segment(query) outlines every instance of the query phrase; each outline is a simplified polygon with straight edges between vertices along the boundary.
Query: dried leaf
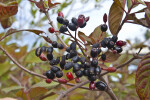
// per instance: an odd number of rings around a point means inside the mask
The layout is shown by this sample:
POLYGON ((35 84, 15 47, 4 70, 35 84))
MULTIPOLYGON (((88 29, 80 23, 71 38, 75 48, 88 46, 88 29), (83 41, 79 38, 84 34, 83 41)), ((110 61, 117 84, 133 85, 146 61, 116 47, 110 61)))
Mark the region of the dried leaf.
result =
POLYGON ((78 32, 78 36, 84 43, 86 41, 90 43, 92 43, 92 40, 82 32, 80 31, 78 32))
POLYGON ((150 53, 149 53, 145 55, 141 60, 139 64, 136 72, 136 75, 135 82, 136 80, 135 84, 137 93, 141 100, 150 100, 150 76, 149 78, 150 72, 150 53))
MULTIPOLYGON (((109 13, 108 24, 109 22, 109 28, 111 32, 113 35, 117 35, 118 34, 117 31, 120 25, 122 19, 123 13, 123 11, 120 6, 117 6, 119 5, 114 2, 111 7, 109 13)), ((120 2, 122 6, 123 10, 125 6, 125 1, 127 0, 120 0, 120 2)))
POLYGON ((51 0, 48 0, 48 4, 49 8, 55 7, 57 5, 61 3, 52 3, 51 0))

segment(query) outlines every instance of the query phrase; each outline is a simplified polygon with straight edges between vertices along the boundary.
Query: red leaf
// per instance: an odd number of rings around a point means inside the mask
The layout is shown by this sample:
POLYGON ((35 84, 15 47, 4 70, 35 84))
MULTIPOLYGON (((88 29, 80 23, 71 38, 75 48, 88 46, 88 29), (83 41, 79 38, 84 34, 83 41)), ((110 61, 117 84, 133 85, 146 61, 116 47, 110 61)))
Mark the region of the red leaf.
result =
POLYGON ((49 8, 51 8, 61 3, 52 3, 51 0, 48 0, 48 4, 49 8))

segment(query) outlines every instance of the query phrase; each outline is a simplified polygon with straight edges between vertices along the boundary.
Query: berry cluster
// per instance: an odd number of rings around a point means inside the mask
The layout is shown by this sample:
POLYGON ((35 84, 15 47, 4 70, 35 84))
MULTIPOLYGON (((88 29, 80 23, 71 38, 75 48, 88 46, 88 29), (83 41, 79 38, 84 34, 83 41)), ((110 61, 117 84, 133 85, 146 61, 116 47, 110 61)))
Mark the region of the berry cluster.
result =
POLYGON ((59 12, 58 15, 57 19, 58 23, 62 24, 64 24, 60 27, 59 32, 63 33, 67 31, 68 29, 68 28, 72 31, 76 31, 78 27, 83 28, 86 26, 86 23, 89 19, 89 17, 85 17, 84 15, 79 15, 78 18, 73 17, 71 20, 71 22, 68 21, 70 20, 65 19, 63 15, 63 13, 59 12))

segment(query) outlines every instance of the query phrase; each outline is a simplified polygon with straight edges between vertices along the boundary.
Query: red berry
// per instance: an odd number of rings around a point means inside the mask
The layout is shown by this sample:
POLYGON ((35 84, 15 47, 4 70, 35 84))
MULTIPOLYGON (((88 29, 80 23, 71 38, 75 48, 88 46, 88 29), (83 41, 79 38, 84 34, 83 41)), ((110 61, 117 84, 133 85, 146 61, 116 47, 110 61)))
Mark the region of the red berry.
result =
POLYGON ((50 33, 54 33, 55 31, 53 27, 51 27, 48 29, 50 33))
POLYGON ((78 19, 77 20, 79 26, 82 26, 84 24, 85 20, 85 16, 83 15, 79 15, 78 19))
POLYGON ((90 17, 86 17, 85 20, 86 22, 89 21, 90 17))
POLYGON ((46 83, 51 83, 53 81, 50 79, 46 79, 46 83))
POLYGON ((118 46, 123 46, 127 44, 125 43, 127 42, 120 40, 116 42, 117 47, 118 46))
POLYGON ((64 16, 62 12, 60 12, 62 11, 58 12, 58 16, 60 16, 64 18, 64 16))
POLYGON ((81 82, 79 78, 77 78, 79 77, 75 78, 75 82, 78 83, 80 83, 81 82))
POLYGON ((105 13, 103 17, 103 20, 105 24, 107 21, 107 14, 105 13))
POLYGON ((68 82, 66 79, 57 79, 59 83, 63 83, 64 84, 68 82))
POLYGON ((47 59, 43 53, 38 57, 43 61, 47 61, 47 59))
POLYGON ((69 80, 73 80, 74 78, 71 72, 67 72, 66 75, 69 80))
POLYGON ((109 72, 115 72, 117 70, 116 67, 108 67, 107 70, 109 72))
POLYGON ((89 89, 94 90, 95 88, 95 82, 90 82, 89 87, 89 89))

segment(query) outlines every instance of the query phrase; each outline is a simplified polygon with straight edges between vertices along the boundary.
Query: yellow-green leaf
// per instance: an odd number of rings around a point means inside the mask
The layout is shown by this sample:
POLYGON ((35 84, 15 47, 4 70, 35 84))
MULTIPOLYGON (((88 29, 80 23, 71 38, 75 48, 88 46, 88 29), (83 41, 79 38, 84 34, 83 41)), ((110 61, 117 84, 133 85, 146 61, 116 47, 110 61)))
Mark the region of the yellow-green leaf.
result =
POLYGON ((2 91, 6 93, 16 90, 23 89, 25 87, 19 86, 11 86, 13 87, 3 88, 2 91))

